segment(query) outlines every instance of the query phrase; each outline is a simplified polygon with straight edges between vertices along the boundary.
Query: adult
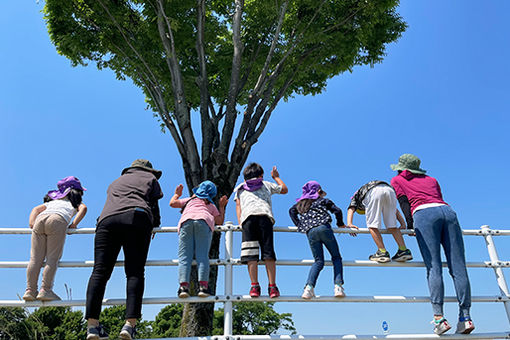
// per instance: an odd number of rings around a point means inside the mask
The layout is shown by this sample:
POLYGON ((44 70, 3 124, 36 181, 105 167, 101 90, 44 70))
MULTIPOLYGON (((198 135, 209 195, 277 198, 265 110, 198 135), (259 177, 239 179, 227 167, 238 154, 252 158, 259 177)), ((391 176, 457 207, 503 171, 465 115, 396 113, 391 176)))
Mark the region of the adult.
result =
POLYGON ((121 339, 134 339, 136 321, 141 317, 141 311, 144 288, 144 270, 153 228, 160 226, 160 217, 158 201, 163 195, 158 180, 163 172, 154 169, 149 161, 142 159, 137 159, 129 167, 124 169, 120 177, 110 184, 107 191, 107 199, 101 214, 98 219, 94 244, 94 268, 88 283, 86 308, 87 330, 87 340, 108 339, 108 335, 99 322, 99 317, 107 281, 110 277, 121 248, 124 253, 124 267, 127 280, 126 313, 126 322, 119 335, 121 339))
POLYGON ((399 159, 398 164, 391 164, 391 170, 398 171, 398 175, 392 178, 391 183, 395 190, 403 212, 408 221, 408 226, 414 225, 415 232, 420 250, 427 269, 427 276, 434 316, 434 333, 439 335, 448 331, 451 327, 444 317, 443 311, 444 289, 442 274, 442 266, 440 250, 442 245, 445 253, 450 274, 453 279, 459 306, 459 320, 456 333, 468 334, 475 328, 470 316, 471 298, 470 285, 466 267, 464 246, 462 232, 455 212, 443 199, 439 184, 435 178, 425 175, 426 171, 420 168, 421 159, 411 154, 403 154, 399 159))

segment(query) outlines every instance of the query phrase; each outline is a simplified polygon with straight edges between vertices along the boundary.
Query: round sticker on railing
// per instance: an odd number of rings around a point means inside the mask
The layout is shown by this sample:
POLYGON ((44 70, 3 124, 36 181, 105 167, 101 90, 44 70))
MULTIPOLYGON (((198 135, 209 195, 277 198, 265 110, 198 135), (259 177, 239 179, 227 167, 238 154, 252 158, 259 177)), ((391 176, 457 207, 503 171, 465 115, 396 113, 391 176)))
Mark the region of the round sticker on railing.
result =
POLYGON ((383 321, 382 324, 383 333, 386 335, 390 332, 388 330, 389 328, 388 323, 385 321, 383 321))

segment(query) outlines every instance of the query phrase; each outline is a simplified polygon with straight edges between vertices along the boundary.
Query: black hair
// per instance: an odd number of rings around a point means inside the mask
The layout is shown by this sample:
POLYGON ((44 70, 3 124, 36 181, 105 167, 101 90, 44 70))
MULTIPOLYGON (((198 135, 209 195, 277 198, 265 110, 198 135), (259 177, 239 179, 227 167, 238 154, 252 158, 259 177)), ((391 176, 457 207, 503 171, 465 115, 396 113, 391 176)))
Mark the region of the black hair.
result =
POLYGON ((70 202, 71 202, 72 206, 76 209, 79 207, 82 202, 82 198, 83 192, 82 190, 72 188, 66 197, 67 197, 70 202))
POLYGON ((246 180, 254 178, 258 178, 264 174, 264 171, 261 165, 253 162, 247 165, 243 172, 244 179, 246 180))
POLYGON ((52 199, 47 193, 43 198, 43 203, 46 203, 52 201, 52 199))

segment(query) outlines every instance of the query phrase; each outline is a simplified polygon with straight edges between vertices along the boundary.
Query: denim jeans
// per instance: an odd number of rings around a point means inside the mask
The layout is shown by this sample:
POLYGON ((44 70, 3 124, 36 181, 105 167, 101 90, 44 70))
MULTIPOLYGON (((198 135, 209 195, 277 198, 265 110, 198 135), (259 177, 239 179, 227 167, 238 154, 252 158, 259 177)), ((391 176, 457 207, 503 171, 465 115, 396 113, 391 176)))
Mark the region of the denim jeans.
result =
POLYGON ((198 277, 199 281, 209 281, 209 252, 212 236, 212 232, 209 226, 204 220, 187 220, 181 225, 179 233, 179 246, 178 250, 179 266, 178 270, 180 283, 190 281, 191 267, 194 254, 196 259, 198 267, 198 277))
POLYGON ((449 272, 453 279, 457 297, 459 304, 459 317, 469 317, 469 312, 471 305, 471 296, 470 285, 466 267, 464 246, 461 229, 456 214, 451 207, 444 205, 445 206, 432 207, 417 211, 413 215, 417 241, 424 261, 427 269, 427 276, 433 310, 435 315, 443 315, 444 286, 443 281, 440 249, 442 244, 446 256, 449 272))
POLYGON ((315 287, 316 282, 320 272, 324 266, 324 258, 323 245, 326 247, 330 254, 334 270, 334 283, 341 285, 343 284, 343 272, 342 259, 336 239, 330 225, 320 225, 322 226, 312 228, 307 233, 307 235, 311 250, 315 261, 310 270, 307 282, 308 285, 315 287))

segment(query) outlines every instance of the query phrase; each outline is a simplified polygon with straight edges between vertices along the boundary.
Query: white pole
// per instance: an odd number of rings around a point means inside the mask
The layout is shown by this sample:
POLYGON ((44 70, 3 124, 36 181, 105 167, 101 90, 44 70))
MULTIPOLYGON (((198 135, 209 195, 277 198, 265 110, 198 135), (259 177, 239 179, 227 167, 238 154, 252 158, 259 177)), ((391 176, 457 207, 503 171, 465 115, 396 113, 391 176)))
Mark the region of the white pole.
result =
MULTIPOLYGON (((496 265, 500 264, 500 263, 497 251, 492 236, 492 231, 488 225, 484 225, 481 227, 485 239, 491 262, 495 267, 493 268, 495 273, 498 285, 502 295, 508 298, 510 297, 509 289, 508 288, 502 268, 496 265)), ((505 300, 504 304, 507 315, 508 320, 510 324, 510 302, 505 300)))
POLYGON ((227 222, 225 225, 226 229, 225 236, 225 275, 224 290, 225 298, 227 299, 224 303, 224 336, 231 336, 233 331, 233 309, 232 302, 231 298, 233 293, 233 267, 232 263, 233 253, 233 226, 232 222, 227 222))

